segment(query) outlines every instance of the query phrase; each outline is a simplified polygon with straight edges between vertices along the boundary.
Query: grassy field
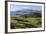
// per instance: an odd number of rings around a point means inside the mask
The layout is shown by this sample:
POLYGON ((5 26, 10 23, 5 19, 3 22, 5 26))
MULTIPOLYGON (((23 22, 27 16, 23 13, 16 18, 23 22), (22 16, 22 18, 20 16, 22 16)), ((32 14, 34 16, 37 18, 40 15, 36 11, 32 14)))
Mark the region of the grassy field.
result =
POLYGON ((36 17, 38 18, 32 17, 25 18, 18 16, 14 16, 12 17, 11 18, 11 29, 22 28, 37 28, 41 27, 42 23, 41 19, 42 20, 43 19, 36 17))

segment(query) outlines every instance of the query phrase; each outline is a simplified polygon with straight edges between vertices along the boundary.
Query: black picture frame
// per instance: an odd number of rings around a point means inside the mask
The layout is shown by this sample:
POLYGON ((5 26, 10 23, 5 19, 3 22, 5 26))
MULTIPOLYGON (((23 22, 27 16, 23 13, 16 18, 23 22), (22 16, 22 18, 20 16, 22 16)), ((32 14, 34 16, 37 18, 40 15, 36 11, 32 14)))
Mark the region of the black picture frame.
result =
POLYGON ((5 1, 5 33, 19 33, 30 32, 36 32, 45 31, 45 3, 41 2, 32 2, 20 1, 5 1), (8 2, 16 2, 27 3, 35 3, 40 4, 44 4, 44 30, 32 31, 27 31, 15 32, 8 32, 8 26, 7 28, 8 24, 8 9, 7 11, 8 7, 8 2))

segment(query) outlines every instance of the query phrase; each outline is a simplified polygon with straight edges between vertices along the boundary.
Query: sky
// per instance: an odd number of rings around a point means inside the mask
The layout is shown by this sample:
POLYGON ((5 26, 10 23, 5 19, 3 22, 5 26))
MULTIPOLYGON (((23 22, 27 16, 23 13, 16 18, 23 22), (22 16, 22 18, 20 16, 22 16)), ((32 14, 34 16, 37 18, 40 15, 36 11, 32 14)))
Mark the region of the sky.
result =
POLYGON ((26 9, 38 10, 42 10, 42 7, 41 6, 31 5, 12 5, 14 4, 10 5, 10 11, 15 11, 19 10, 26 9))

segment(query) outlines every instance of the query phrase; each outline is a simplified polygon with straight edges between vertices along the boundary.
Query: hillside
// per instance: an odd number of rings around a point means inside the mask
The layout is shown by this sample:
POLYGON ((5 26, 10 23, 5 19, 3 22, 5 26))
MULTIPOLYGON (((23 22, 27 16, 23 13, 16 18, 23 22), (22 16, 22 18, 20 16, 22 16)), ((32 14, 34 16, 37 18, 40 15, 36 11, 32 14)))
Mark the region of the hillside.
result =
POLYGON ((38 28, 42 26, 42 20, 41 15, 41 11, 33 10, 26 9, 22 10, 16 11, 11 11, 11 29, 15 29, 18 28, 16 29, 23 28, 38 28))

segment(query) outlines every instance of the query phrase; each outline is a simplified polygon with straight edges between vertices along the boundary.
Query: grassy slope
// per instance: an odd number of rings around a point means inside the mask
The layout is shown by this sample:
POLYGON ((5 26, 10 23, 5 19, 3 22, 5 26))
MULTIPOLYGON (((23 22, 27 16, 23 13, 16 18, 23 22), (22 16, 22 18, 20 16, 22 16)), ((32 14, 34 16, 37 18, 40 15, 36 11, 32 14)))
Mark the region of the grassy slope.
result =
POLYGON ((41 26, 41 18, 35 18, 33 17, 23 18, 19 16, 14 17, 16 16, 12 17, 10 18, 12 18, 11 23, 12 26, 10 27, 15 28, 24 28, 28 27, 30 25, 36 26, 39 27, 41 26), (29 25, 27 26, 25 25, 29 25))

